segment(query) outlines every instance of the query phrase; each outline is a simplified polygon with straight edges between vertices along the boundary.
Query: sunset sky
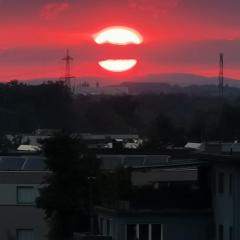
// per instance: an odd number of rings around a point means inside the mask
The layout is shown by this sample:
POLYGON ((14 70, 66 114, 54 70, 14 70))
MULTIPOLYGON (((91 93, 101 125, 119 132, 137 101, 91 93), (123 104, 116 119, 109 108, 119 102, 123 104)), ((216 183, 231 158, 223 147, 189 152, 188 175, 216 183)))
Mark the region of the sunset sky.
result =
POLYGON ((64 66, 61 58, 64 57, 66 48, 70 48, 70 54, 74 58, 73 71, 74 76, 93 76, 115 78, 124 78, 162 73, 192 73, 215 77, 218 73, 218 54, 223 51, 225 58, 225 72, 228 77, 240 78, 240 1, 236 0, 111 0, 6 0, 0 0, 0 81, 7 81, 14 79, 29 79, 51 77, 56 78, 62 75, 64 71, 64 66), (144 40, 143 44, 123 46, 103 45, 97 45, 93 40, 92 35, 109 26, 124 26, 133 28, 142 34, 144 40), (98 66, 98 61, 110 58, 134 58, 138 60, 137 67, 125 73, 109 73, 98 66))

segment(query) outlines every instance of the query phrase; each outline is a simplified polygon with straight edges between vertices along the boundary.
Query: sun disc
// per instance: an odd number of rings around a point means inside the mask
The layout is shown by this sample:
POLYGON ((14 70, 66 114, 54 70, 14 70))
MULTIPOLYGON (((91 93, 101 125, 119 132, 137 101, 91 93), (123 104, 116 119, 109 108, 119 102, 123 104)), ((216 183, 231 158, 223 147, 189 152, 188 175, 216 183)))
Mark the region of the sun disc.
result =
POLYGON ((136 44, 140 44, 143 42, 143 38, 142 35, 135 30, 130 28, 124 27, 109 27, 111 28, 106 28, 101 31, 93 36, 94 39, 97 44, 102 44, 107 43, 119 45, 136 44))
POLYGON ((114 60, 110 59, 108 60, 100 61, 99 64, 102 68, 108 71, 115 72, 123 72, 127 71, 131 69, 137 64, 137 60, 135 59, 120 59, 114 60))

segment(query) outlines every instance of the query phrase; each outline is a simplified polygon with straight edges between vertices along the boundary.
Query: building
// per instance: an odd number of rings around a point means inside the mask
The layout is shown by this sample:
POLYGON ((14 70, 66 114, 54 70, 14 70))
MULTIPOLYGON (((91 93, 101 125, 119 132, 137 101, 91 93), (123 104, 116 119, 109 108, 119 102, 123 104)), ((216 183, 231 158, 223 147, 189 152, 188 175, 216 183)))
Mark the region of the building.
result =
MULTIPOLYGON (((100 235, 110 237, 114 240, 156 240, 194 239, 201 240, 240 240, 240 212, 239 208, 240 196, 240 160, 238 155, 225 155, 201 153, 185 153, 178 156, 172 152, 168 152, 163 155, 154 155, 144 154, 133 155, 99 154, 98 157, 102 159, 101 170, 106 173, 113 172, 118 168, 128 169, 130 173, 132 194, 126 199, 118 199, 112 204, 103 204, 96 206, 97 222, 100 235)), ((24 153, 14 156, 0 156, 0 240, 6 240, 47 240, 48 227, 42 210, 36 208, 35 199, 39 194, 39 190, 43 185, 43 178, 51 173, 46 170, 43 157, 36 155, 28 155, 24 153)))
POLYGON ((81 139, 87 146, 90 149, 111 149, 115 147, 119 147, 123 149, 136 149, 142 146, 143 142, 143 141, 138 134, 97 134, 85 133, 81 133, 79 134, 72 134, 72 137, 81 139))
POLYGON ((215 239, 220 240, 236 240, 240 239, 240 210, 239 206, 240 200, 240 161, 239 156, 232 156, 214 155, 210 156, 206 155, 201 158, 207 159, 211 165, 212 187, 212 195, 214 218, 214 225, 215 239))
POLYGON ((235 240, 240 239, 240 213, 239 209, 240 195, 240 145, 238 142, 226 143, 213 142, 209 143, 204 143, 205 147, 201 154, 199 154, 199 158, 204 159, 209 165, 211 170, 212 192, 212 200, 214 224, 214 231, 216 240, 235 240))
POLYGON ((192 240, 192 239, 203 240, 213 239, 214 234, 213 229, 213 216, 211 194, 211 180, 209 177, 210 172, 205 161, 189 158, 184 159, 172 157, 168 155, 138 155, 130 156, 118 155, 110 156, 102 155, 103 163, 103 168, 108 171, 123 166, 127 168, 131 166, 131 192, 133 193, 128 200, 119 199, 115 204, 98 206, 96 210, 98 217, 98 227, 101 235, 110 236, 116 240, 134 240, 138 239, 151 240, 173 240, 177 239, 192 240))
POLYGON ((114 239, 119 240, 137 240, 135 239, 144 240, 173 240, 177 239, 181 240, 186 239, 203 240, 212 239, 211 226, 211 212, 207 211, 195 211, 163 210, 159 211, 143 210, 142 211, 136 210, 115 210, 104 208, 98 208, 97 210, 99 215, 98 219, 100 228, 100 233, 106 236, 110 236, 114 239))
POLYGON ((129 92, 127 87, 117 86, 101 86, 94 87, 86 86, 84 87, 80 87, 74 88, 74 91, 73 91, 75 95, 82 95, 86 96, 91 95, 109 95, 116 96, 127 95, 129 92))
POLYGON ((240 151, 240 143, 236 141, 237 142, 204 142, 198 143, 188 142, 185 146, 184 145, 185 149, 189 149, 201 152, 214 153, 226 155, 230 155, 237 154, 239 155, 240 151))
POLYGON ((46 221, 44 219, 44 212, 36 207, 35 199, 39 194, 39 189, 42 185, 43 180, 47 173, 42 157, 36 156, 1 156, 0 159, 0 213, 0 240, 46 240, 48 229, 46 221))

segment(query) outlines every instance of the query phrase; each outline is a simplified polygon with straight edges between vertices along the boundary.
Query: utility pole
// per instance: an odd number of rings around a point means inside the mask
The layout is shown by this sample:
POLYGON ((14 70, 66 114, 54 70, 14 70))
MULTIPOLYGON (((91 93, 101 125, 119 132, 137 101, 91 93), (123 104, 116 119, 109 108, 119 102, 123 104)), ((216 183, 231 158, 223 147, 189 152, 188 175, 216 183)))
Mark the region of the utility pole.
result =
POLYGON ((224 57, 223 53, 220 53, 219 64, 219 122, 220 132, 219 130, 220 136, 220 150, 222 147, 222 141, 224 141, 224 137, 223 120, 223 113, 224 95, 224 57))
POLYGON ((219 96, 221 99, 222 102, 224 95, 224 57, 223 53, 220 53, 219 69, 219 96))
POLYGON ((60 78, 63 79, 66 85, 71 89, 72 89, 72 81, 70 81, 74 78, 75 78, 71 73, 71 63, 74 59, 69 55, 69 49, 67 49, 66 52, 66 56, 62 59, 65 63, 65 73, 63 77, 60 78))

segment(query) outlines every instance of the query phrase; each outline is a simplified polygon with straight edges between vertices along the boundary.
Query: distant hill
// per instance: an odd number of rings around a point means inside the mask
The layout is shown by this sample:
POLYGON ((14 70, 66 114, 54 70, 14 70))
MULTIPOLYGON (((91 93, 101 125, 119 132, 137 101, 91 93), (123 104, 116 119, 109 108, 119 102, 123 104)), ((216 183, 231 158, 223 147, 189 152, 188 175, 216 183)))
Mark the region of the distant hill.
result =
MULTIPOLYGON (((138 82, 132 83, 134 82, 128 82, 130 83, 125 83, 121 85, 129 88, 129 94, 151 94, 149 93, 156 94, 162 93, 171 94, 186 94, 190 95, 207 96, 218 96, 219 92, 218 86, 216 85, 196 85, 184 86, 174 85, 163 83, 154 83, 138 82)), ((230 97, 240 96, 240 88, 236 87, 225 86, 224 93, 225 96, 230 97)))
MULTIPOLYGON (((89 76, 90 77, 79 77, 73 78, 72 82, 81 83, 86 82, 90 84, 91 86, 95 86, 98 81, 101 85, 109 85, 109 80, 107 79, 97 77, 93 77, 89 76)), ((58 81, 61 79, 59 78, 41 78, 39 79, 21 80, 19 81, 32 85, 38 85, 48 81, 58 81)))
MULTIPOLYGON (((171 74, 162 74, 148 75, 140 77, 135 77, 125 80, 124 79, 120 85, 129 87, 131 92, 159 92, 159 90, 169 92, 174 91, 180 91, 180 87, 201 86, 207 86, 211 85, 214 86, 218 86, 218 77, 208 77, 199 75, 180 73, 173 73, 171 74)), ((96 77, 89 76, 87 77, 78 77, 74 80, 79 83, 88 82, 91 86, 95 86, 96 82, 98 82, 103 86, 109 85, 113 85, 113 80, 111 79, 96 77)), ((33 85, 37 85, 47 81, 55 81, 60 80, 57 78, 44 78, 40 79, 36 79, 21 81, 33 85)), ((240 88, 240 80, 229 78, 224 78, 225 85, 230 86, 228 87, 233 87, 240 88)), ((119 85, 119 80, 115 83, 119 85)))
MULTIPOLYGON (((152 75, 139 78, 126 82, 122 82, 121 86, 125 86, 129 88, 129 93, 132 94, 160 93, 181 93, 193 95, 197 95, 216 96, 218 95, 218 77, 207 77, 198 75, 188 74, 175 74, 170 74, 152 75)), ((224 79, 225 85, 225 96, 240 96, 240 81, 235 79, 226 78, 224 79)))
MULTIPOLYGON (((218 77, 208 77, 199 75, 180 73, 175 73, 171 74, 163 74, 149 75, 141 77, 134 79, 134 78, 129 82, 137 82, 156 83, 166 83, 172 85, 186 86, 195 85, 218 85, 218 77)), ((240 80, 229 78, 226 77, 224 80, 227 85, 234 87, 240 87, 240 80)))

